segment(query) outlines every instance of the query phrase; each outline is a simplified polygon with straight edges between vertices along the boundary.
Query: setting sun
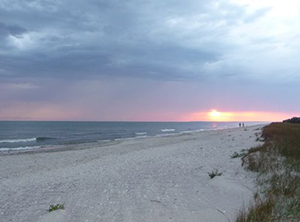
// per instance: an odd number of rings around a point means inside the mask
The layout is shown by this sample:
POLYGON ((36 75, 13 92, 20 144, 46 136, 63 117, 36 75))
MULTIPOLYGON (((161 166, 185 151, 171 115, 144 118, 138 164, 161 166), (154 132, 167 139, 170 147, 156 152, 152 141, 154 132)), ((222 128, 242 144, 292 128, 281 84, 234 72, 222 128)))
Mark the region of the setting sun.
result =
POLYGON ((188 114, 184 119, 186 121, 213 121, 217 122, 236 121, 283 121, 281 120, 286 119, 290 116, 296 116, 296 114, 294 113, 281 113, 271 112, 249 111, 244 112, 230 111, 232 112, 224 111, 219 111, 215 109, 213 109, 209 111, 202 111, 188 114))
POLYGON ((221 115, 221 113, 215 110, 213 110, 208 114, 212 117, 220 117, 221 115))
POLYGON ((212 121, 230 121, 231 119, 232 114, 228 112, 220 112, 214 109, 212 110, 211 111, 207 113, 208 117, 209 120, 212 121))

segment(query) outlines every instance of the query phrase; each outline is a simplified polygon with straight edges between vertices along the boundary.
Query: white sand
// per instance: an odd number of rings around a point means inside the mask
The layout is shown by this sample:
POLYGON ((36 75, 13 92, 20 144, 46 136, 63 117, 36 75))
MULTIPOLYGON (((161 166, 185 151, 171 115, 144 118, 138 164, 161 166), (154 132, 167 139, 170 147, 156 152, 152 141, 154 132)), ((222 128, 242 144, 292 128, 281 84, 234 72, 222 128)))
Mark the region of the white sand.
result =
MULTIPOLYGON (((247 205, 252 196, 254 184, 254 175, 243 170, 240 158, 231 159, 230 155, 235 151, 246 149, 259 145, 254 134, 259 133, 262 126, 247 127, 247 131, 242 128, 203 132, 166 137, 155 137, 118 142, 109 146, 102 146, 93 144, 94 148, 83 149, 46 153, 11 155, 0 156, 0 222, 46 222, 66 221, 70 222, 101 221, 113 222, 118 221, 151 222, 181 221, 192 222, 225 222, 229 220, 220 212, 223 212, 232 222, 243 204, 247 205), (65 210, 61 211, 48 213, 49 204, 65 203, 65 210), (216 168, 225 173, 220 177, 210 179, 207 173, 216 168)), ((82 145, 78 148, 92 145, 82 145)))

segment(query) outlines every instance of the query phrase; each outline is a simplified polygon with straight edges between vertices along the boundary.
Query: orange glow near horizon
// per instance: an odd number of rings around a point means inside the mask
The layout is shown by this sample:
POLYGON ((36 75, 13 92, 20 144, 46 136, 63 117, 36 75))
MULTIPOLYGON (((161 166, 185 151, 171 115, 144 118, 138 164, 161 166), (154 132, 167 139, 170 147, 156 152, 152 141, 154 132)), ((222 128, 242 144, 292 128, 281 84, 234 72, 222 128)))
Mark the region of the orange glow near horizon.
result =
POLYGON ((207 114, 208 116, 209 119, 210 117, 210 121, 231 121, 230 119, 232 115, 231 113, 227 112, 219 112, 216 110, 212 110, 207 114))
POLYGON ((209 112, 209 115, 213 118, 217 117, 221 117, 221 113, 215 110, 211 110, 213 111, 209 112))
POLYGON ((297 115, 289 113, 267 112, 258 111, 236 112, 228 112, 218 111, 215 109, 211 109, 213 110, 194 113, 189 114, 186 119, 186 120, 191 121, 213 121, 217 122, 236 121, 263 121, 268 122, 277 121, 281 121, 290 118, 297 115))

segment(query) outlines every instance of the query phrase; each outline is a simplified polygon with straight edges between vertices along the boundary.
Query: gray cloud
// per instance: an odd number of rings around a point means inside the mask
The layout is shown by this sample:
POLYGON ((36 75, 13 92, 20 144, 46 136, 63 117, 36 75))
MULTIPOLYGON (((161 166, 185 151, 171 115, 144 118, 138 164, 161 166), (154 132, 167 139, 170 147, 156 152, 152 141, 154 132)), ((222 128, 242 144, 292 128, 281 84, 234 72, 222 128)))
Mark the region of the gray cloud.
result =
MULTIPOLYGON (((222 1, 193 1, 183 4, 179 2, 169 1, 156 2, 148 1, 91 1, 15 1, 0 5, 0 19, 19 25, 7 26, 1 23, 0 28, 7 38, 5 48, 0 55, 2 68, 0 76, 11 74, 11 78, 20 77, 31 77, 76 78, 99 75, 124 76, 124 75, 143 78, 158 78, 165 79, 206 78, 208 74, 203 66, 207 63, 217 62, 236 46, 227 39, 229 28, 244 19, 249 21, 249 16, 245 15, 245 9, 222 1)), ((264 14, 260 11, 251 17, 259 17, 264 14)))
POLYGON ((11 107, 23 107, 30 106, 59 107, 62 111, 71 107, 78 109, 84 115, 88 113, 98 119, 111 119, 110 113, 114 113, 114 119, 127 112, 123 119, 130 118, 129 113, 154 113, 160 112, 171 113, 173 109, 179 112, 192 112, 215 107, 226 110, 228 106, 236 110, 265 110, 272 109, 280 111, 299 110, 300 106, 294 102, 293 95, 299 95, 300 69, 298 54, 300 46, 299 16, 286 18, 276 14, 273 8, 263 5, 259 7, 239 4, 235 1, 215 0, 193 0, 185 2, 177 0, 152 1, 148 0, 130 0, 126 1, 116 0, 2 0, 0 4, 0 100, 9 115, 11 107))
POLYGON ((26 29, 18 25, 8 25, 1 22, 0 23, 0 39, 1 37, 3 38, 8 36, 11 35, 16 37, 20 37, 21 35, 27 31, 26 29))

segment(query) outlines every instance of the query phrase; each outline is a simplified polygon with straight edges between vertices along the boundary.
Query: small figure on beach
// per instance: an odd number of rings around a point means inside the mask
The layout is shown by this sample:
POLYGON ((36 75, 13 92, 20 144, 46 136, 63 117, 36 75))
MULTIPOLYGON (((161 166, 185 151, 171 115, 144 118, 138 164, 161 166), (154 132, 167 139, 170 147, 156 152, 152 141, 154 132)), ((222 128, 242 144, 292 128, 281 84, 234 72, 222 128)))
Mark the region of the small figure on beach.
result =
POLYGON ((245 125, 246 124, 242 123, 242 126, 245 127, 245 125))
POLYGON ((241 127, 241 123, 239 123, 239 127, 241 127))

